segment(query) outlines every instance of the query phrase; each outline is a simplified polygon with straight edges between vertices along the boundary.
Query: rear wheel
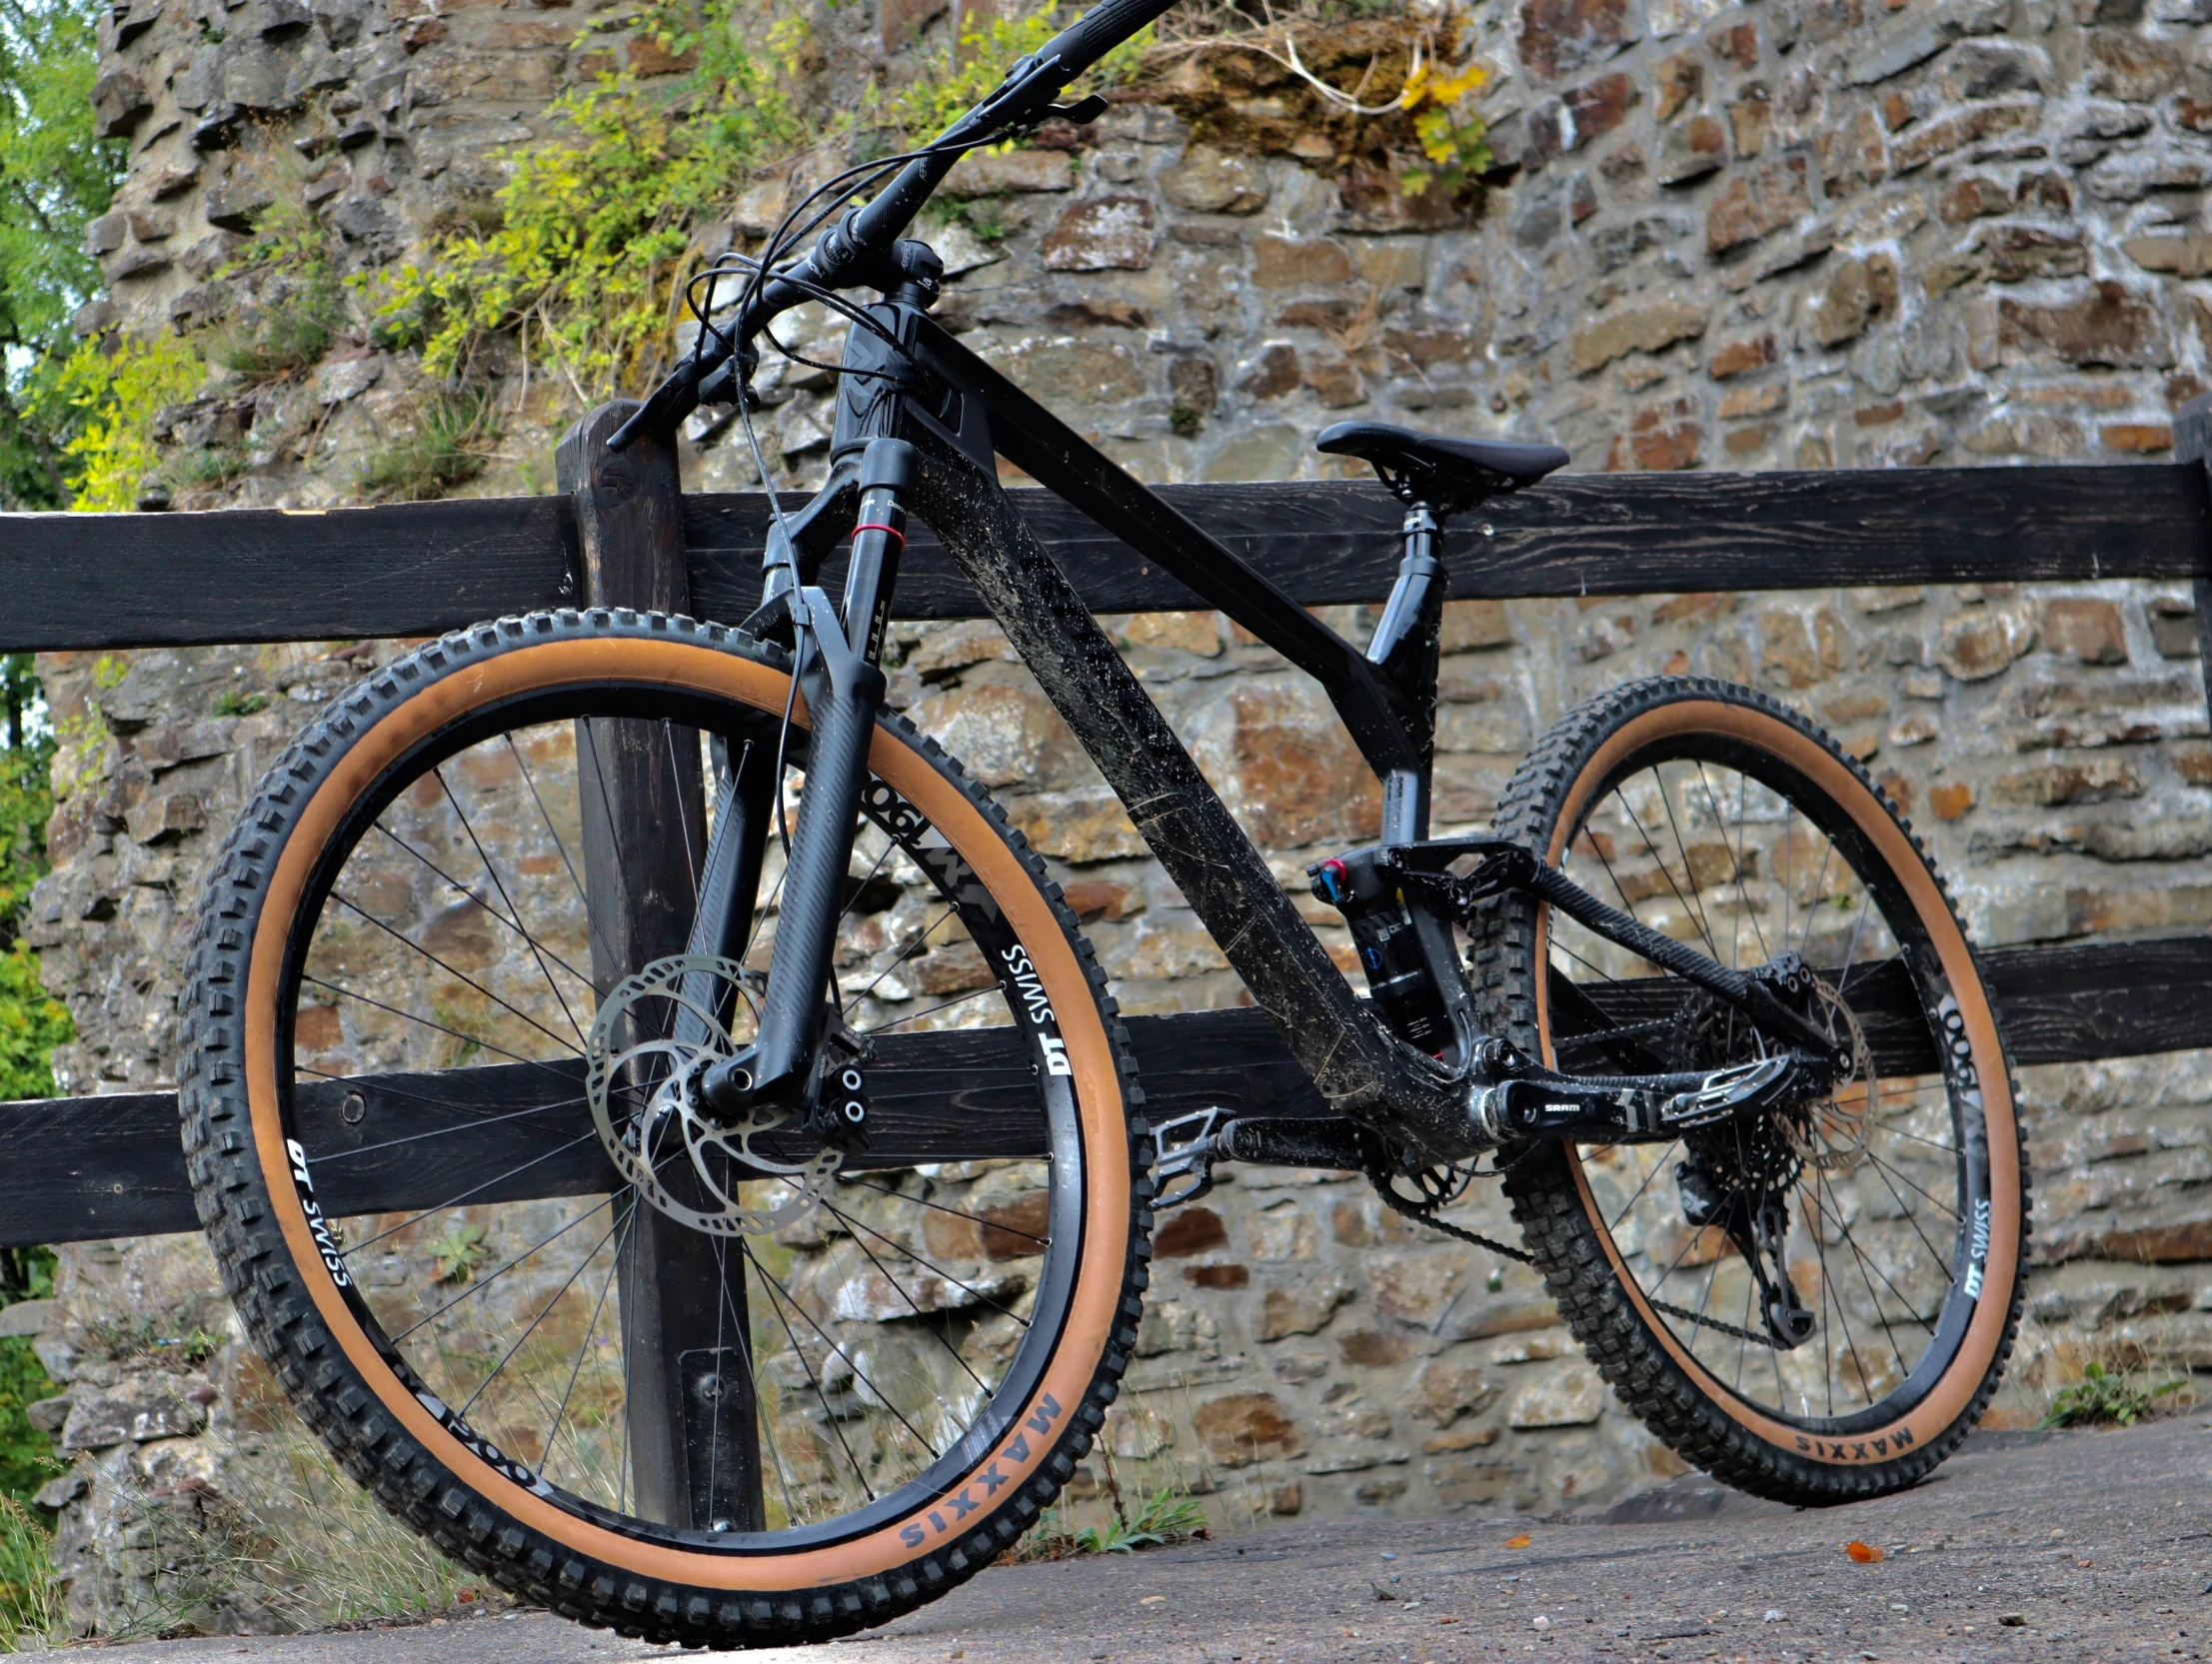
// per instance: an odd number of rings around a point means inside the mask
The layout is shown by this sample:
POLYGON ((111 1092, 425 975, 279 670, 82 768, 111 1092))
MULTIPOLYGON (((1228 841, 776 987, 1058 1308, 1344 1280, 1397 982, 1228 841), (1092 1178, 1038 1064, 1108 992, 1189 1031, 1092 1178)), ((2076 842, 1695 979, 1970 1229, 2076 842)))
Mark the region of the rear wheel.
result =
POLYGON ((775 817, 806 733, 780 743, 791 692, 785 656, 738 633, 677 619, 600 614, 511 619, 433 644, 339 700, 275 767, 217 863, 193 957, 184 1129, 200 1210, 248 1330, 308 1422, 397 1515, 502 1583, 573 1616, 662 1639, 726 1646, 814 1640, 886 1620, 965 1580, 1030 1526, 1086 1452, 1128 1357, 1145 1274, 1149 1152, 1115 1007, 1057 887, 999 812, 939 749, 893 715, 879 724, 836 955, 838 996, 873 1142, 845 1159, 794 1124, 715 1127, 685 1084, 750 1040, 782 867, 775 837, 754 883, 756 928, 724 954, 662 956, 625 979, 607 970, 659 915, 663 953, 686 938, 695 897, 624 889, 619 907, 594 891, 656 842, 679 888, 699 871, 715 815, 775 817), (659 818, 614 815, 607 777, 630 766, 670 787, 659 818))
MULTIPOLYGON (((1828 738, 1769 698, 1723 683, 1663 677, 1604 694, 1562 720, 1515 775, 1497 825, 1608 903, 1730 965, 1749 970, 1798 955, 1806 972, 1793 995, 1851 1061, 1828 1092, 1687 1131, 1670 1143, 1538 1147, 1516 1162, 1506 1186, 1527 1242, 1571 1326, 1623 1401, 1685 1458, 1744 1489, 1797 1503, 1826 1503, 1890 1491, 1923 1475, 1972 1430, 2006 1364, 2022 1304, 2027 1240, 2025 1154, 1995 1016, 1961 925, 1929 861, 1884 795, 1828 738)), ((1497 1029, 1556 1068, 1595 1072, 1717 1068, 1777 1049, 1730 1007, 1528 897, 1485 902, 1474 947, 1477 978, 1497 1029)))

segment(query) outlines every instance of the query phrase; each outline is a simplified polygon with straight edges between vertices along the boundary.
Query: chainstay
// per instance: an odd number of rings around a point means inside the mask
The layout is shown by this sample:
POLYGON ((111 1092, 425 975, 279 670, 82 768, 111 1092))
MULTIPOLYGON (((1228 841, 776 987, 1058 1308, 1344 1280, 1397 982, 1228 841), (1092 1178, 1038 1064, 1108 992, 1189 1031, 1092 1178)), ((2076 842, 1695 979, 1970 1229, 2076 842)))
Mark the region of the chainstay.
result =
MULTIPOLYGON (((1403 1198, 1385 1183, 1376 1182, 1370 1174, 1370 1181, 1385 1202, 1396 1212, 1438 1232, 1524 1264, 1535 1263, 1532 1254, 1440 1218, 1403 1198)), ((1647 1295, 1646 1300, 1654 1309, 1689 1322, 1693 1326, 1772 1349, 1779 1349, 1774 1339, 1647 1295)))

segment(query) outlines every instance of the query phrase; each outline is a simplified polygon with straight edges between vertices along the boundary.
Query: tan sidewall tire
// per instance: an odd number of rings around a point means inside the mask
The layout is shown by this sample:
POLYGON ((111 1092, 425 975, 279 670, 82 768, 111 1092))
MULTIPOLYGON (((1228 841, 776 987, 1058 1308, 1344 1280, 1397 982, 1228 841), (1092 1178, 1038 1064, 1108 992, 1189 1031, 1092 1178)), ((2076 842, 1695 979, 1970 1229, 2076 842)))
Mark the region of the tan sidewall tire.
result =
MULTIPOLYGON (((1749 1489, 1799 1502, 1834 1501, 1898 1488, 1940 1461, 1978 1420, 2010 1354, 2021 1308, 2026 1259, 2026 1165, 2013 1085, 1995 1015, 1965 934, 1926 855, 1886 798, 1857 765, 1771 700, 1732 685, 1670 677, 1614 690, 1564 719, 1516 775, 1498 819, 1502 831, 1535 844, 1554 865, 1592 798, 1628 758, 1684 735, 1713 735, 1763 751, 1824 792, 1875 849, 1908 897, 1949 982, 1981 1098, 1992 1215, 1981 1292, 1966 1332, 1939 1380, 1894 1420, 1830 1441, 1760 1412, 1708 1372, 1650 1304, 1606 1227, 1578 1152, 1569 1147, 1532 1155, 1510 1187, 1527 1238, 1577 1332, 1631 1408, 1688 1459, 1749 1489), (1592 1300, 1593 1273, 1609 1286, 1609 1297, 1592 1300)), ((1545 978, 1522 969, 1517 993, 1490 985, 1508 1030, 1551 1060, 1545 978)), ((1549 906, 1528 901, 1519 907, 1526 966, 1542 966, 1548 955, 1549 906)), ((1486 970, 1517 950, 1496 927, 1511 905, 1496 911, 1476 962, 1486 970)))
POLYGON ((721 628, 650 616, 572 614, 503 621, 429 647, 338 702, 281 760, 217 865, 194 959, 194 1058, 186 1078, 187 1140, 203 1219, 255 1336, 282 1370, 313 1331, 329 1337, 294 1396, 352 1468, 412 1521, 510 1584, 575 1615, 673 1638, 788 1642, 876 1623, 969 1575, 1014 1539, 1058 1491, 1099 1425, 1133 1342, 1148 1234, 1148 1152, 1122 1029, 1059 891, 997 811, 901 719, 887 717, 874 738, 870 769, 922 812, 983 880, 1031 957, 1061 1023, 1079 1107, 1086 1195, 1079 1267, 1051 1362, 1007 1432, 938 1509, 919 1508, 853 1539, 775 1556, 694 1551, 609 1529, 522 1485, 459 1438, 395 1377, 324 1264, 285 1158, 277 1043, 287 949, 316 864, 347 812, 396 760, 459 717, 502 699, 613 681, 690 688, 780 714, 790 690, 781 655, 721 628), (406 1451, 404 1488, 428 1494, 395 1498, 388 1450, 406 1451), (356 1405, 326 1377, 335 1370, 357 1384, 356 1405), (251 1130, 244 1152, 223 1135, 251 1130))

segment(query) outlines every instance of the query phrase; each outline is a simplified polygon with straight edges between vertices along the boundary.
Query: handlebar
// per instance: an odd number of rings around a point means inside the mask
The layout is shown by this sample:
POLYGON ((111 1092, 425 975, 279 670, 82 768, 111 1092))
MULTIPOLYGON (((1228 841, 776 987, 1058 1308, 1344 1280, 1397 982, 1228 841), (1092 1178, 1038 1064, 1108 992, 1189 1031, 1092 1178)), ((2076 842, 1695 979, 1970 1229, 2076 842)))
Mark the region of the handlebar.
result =
POLYGON ((608 441, 611 450, 622 451, 643 433, 667 433, 697 406, 701 386, 735 356, 749 375, 756 337, 780 315, 810 299, 810 289, 890 286, 876 282, 893 246, 968 148, 999 132, 1041 120, 1065 86, 1174 5, 1177 0, 1104 0, 1034 55, 1017 63, 996 91, 953 124, 869 203, 827 228, 808 255, 783 275, 769 275, 729 331, 706 330, 701 350, 678 367, 608 441))

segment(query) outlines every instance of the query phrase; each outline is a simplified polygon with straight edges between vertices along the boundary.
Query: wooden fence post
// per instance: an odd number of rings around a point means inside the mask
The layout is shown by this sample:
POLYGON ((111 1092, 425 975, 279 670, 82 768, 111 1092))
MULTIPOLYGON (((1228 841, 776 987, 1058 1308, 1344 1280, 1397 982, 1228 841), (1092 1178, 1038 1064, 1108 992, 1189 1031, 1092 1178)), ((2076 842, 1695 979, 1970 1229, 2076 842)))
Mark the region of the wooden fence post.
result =
MULTIPOLYGON (((2196 463, 2204 473, 2208 492, 2212 492, 2212 393, 2193 398, 2177 411, 2173 427, 2174 455, 2177 462, 2196 463)), ((2208 713, 2212 713, 2212 548, 2200 551, 2200 562, 2193 584, 2196 629, 2200 655, 2200 667, 2206 690, 2208 713)))
MULTIPOLYGON (((758 1530, 766 1525, 741 1243, 699 1232, 640 1202, 629 1221, 619 1276, 627 1384, 628 1447, 638 1514, 676 1526, 705 1530, 758 1530)), ((696 730, 669 732, 659 723, 596 720, 578 724, 579 779, 595 773, 606 789, 582 794, 592 972, 601 995, 651 960, 686 950, 697 890, 695 861, 707 845, 706 791, 696 730)), ((609 452, 606 441, 637 406, 626 401, 601 406, 583 417, 558 446, 558 483, 576 507, 586 605, 683 612, 690 603, 677 458, 673 442, 643 438, 623 453, 609 452)))

